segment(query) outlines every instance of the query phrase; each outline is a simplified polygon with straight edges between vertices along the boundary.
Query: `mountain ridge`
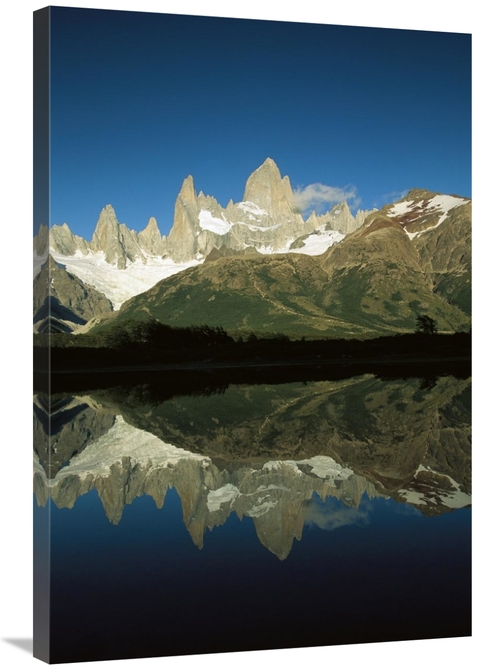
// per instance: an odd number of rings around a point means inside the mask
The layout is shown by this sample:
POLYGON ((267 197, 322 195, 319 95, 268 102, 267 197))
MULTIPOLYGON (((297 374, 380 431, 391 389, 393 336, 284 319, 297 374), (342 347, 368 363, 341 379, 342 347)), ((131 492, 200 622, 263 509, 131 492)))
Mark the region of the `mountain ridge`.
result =
POLYGON ((50 253, 46 261, 42 264, 40 272, 36 275, 33 286, 33 319, 35 332, 74 332, 83 326, 94 317, 110 314, 112 310, 112 306, 106 296, 68 272, 54 260, 50 253))
POLYGON ((210 326, 220 326, 232 332, 282 333, 291 336, 359 337, 413 331, 419 316, 427 315, 434 319, 439 330, 447 333, 470 329, 470 315, 465 301, 452 297, 471 294, 469 276, 460 259, 470 256, 470 201, 463 199, 450 199, 429 194, 424 205, 414 196, 369 215, 360 227, 317 256, 292 253, 242 257, 232 256, 222 257, 161 281, 152 289, 127 301, 118 315, 118 319, 152 317, 170 325, 185 326, 205 323, 210 326), (440 257, 433 260, 435 247, 440 251, 440 257), (461 234, 457 237, 455 225, 459 221, 461 234), (401 211, 404 218, 404 226, 398 218, 401 211))
MULTIPOLYGON (((101 210, 91 241, 72 234, 67 222, 50 228, 50 249, 55 255, 70 256, 80 253, 84 256, 90 253, 104 253, 107 262, 123 269, 131 262, 138 261, 147 262, 148 256, 163 256, 180 263, 205 258, 212 249, 224 246, 242 251, 248 245, 276 251, 292 244, 295 239, 339 218, 339 205, 333 205, 331 212, 317 217, 314 211, 305 221, 296 205, 289 177, 281 177, 278 165, 269 157, 247 179, 242 202, 230 200, 226 208, 222 207, 213 196, 207 196, 201 191, 196 193, 192 175, 188 175, 183 181, 175 205, 172 227, 168 235, 161 235, 155 219, 151 216, 145 228, 138 233, 119 222, 112 205, 108 204, 101 210)), ((338 231, 344 234, 350 232, 362 223, 366 215, 361 209, 354 218, 347 204, 343 201, 338 231)))
POLYGON ((49 246, 54 259, 72 275, 102 293, 112 302, 116 315, 141 318, 145 313, 171 325, 187 326, 202 323, 234 330, 284 333, 290 335, 360 336, 412 330, 419 315, 427 314, 446 332, 470 328, 471 239, 471 199, 417 189, 378 210, 358 211, 354 218, 346 202, 334 205, 328 213, 303 218, 295 204, 289 177, 282 177, 276 162, 269 158, 248 177, 242 201, 222 207, 215 198, 196 191, 192 174, 184 179, 176 200, 172 230, 163 237, 153 216, 138 234, 119 221, 111 204, 102 209, 90 242, 72 234, 67 224, 40 231, 40 239, 34 239, 35 258, 41 259, 42 246, 49 246))

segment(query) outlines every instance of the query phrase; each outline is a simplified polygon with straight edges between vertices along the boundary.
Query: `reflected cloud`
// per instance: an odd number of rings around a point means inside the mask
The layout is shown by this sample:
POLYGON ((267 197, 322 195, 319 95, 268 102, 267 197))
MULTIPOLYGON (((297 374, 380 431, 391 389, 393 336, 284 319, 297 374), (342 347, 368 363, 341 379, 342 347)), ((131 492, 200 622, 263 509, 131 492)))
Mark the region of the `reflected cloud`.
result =
POLYGON ((365 504, 360 508, 340 507, 330 500, 322 501, 314 497, 305 507, 305 523, 327 531, 332 531, 347 525, 368 525, 370 518, 369 509, 365 504))

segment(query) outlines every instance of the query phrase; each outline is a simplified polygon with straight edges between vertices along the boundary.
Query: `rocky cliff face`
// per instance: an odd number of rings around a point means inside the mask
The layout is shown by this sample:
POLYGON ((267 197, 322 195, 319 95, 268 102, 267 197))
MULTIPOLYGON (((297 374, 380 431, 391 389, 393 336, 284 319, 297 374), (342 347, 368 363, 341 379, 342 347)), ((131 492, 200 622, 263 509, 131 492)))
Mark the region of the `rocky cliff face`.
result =
MULTIPOLYGON (((270 253, 286 250, 298 238, 309 233, 324 223, 311 217, 306 223, 295 204, 289 177, 282 177, 275 162, 268 158, 247 180, 243 201, 235 204, 232 200, 225 209, 213 197, 195 193, 193 178, 189 176, 184 182, 176 202, 173 227, 168 239, 168 255, 177 261, 185 261, 194 258, 204 258, 214 249, 224 248, 236 251, 254 248, 264 253, 270 253)), ((356 220, 350 215, 353 227, 356 220)))
POLYGON ((167 241, 167 254, 177 261, 195 258, 197 252, 196 238, 200 231, 198 225, 199 206, 194 188, 194 182, 192 176, 188 176, 183 183, 175 204, 174 217, 173 225, 167 241))
POLYGON ((162 237, 155 217, 151 217, 148 222, 146 228, 138 233, 137 238, 139 248, 145 251, 152 256, 159 256, 163 255, 165 247, 165 241, 162 237))
POLYGON ((67 224, 53 226, 50 230, 50 248, 56 256, 69 257, 77 255, 84 258, 89 255, 102 253, 107 263, 120 269, 125 269, 128 264, 139 261, 145 263, 148 257, 154 257, 163 255, 165 251, 165 238, 161 236, 156 220, 152 216, 145 229, 137 233, 118 221, 115 211, 111 205, 106 205, 102 210, 98 219, 94 233, 90 242, 72 233, 67 224))
POLYGON ((375 209, 371 210, 358 210, 354 218, 346 202, 340 204, 333 206, 331 210, 325 214, 317 216, 314 212, 309 216, 308 223, 314 229, 318 229, 322 227, 325 230, 335 230, 344 235, 348 235, 358 229, 364 222, 368 216, 376 211, 375 209))
POLYGON ((129 230, 125 224, 119 224, 113 208, 108 204, 101 212, 90 246, 91 250, 95 252, 104 252, 106 262, 112 265, 116 265, 119 269, 125 269, 127 263, 145 259, 146 246, 154 251, 161 245, 161 236, 158 242, 159 232, 155 220, 150 220, 145 230, 138 234, 134 231, 129 230))
POLYGON ((35 258, 42 258, 47 256, 49 249, 49 230, 48 226, 41 224, 36 236, 34 236, 33 241, 33 254, 35 258))
POLYGON ((50 231, 50 247, 62 255, 67 256, 73 256, 78 252, 84 255, 88 254, 90 247, 89 243, 81 237, 73 234, 67 224, 64 223, 60 226, 53 226, 50 231))
POLYGON ((294 205, 293 193, 291 187, 290 181, 288 176, 282 178, 277 165, 272 159, 267 158, 262 165, 251 174, 246 183, 243 200, 248 201, 267 211, 269 216, 276 219, 290 219, 299 212, 294 205))
POLYGON ((41 269, 35 277, 33 287, 33 319, 35 332, 44 332, 51 330, 70 332, 86 323, 95 316, 111 313, 113 308, 109 300, 101 293, 83 282, 77 277, 67 272, 65 268, 57 264, 50 254, 41 269))

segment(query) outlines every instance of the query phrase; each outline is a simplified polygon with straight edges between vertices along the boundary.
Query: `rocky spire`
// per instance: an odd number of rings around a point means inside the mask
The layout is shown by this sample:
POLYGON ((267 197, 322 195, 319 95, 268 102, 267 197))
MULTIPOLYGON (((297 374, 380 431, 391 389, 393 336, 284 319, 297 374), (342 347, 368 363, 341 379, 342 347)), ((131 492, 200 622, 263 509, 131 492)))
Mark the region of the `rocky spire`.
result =
POLYGON ((183 182, 181 189, 177 197, 175 205, 173 226, 168 237, 167 248, 167 254, 171 256, 173 260, 178 261, 190 260, 195 257, 196 251, 196 234, 198 226, 198 222, 199 208, 195 191, 193 178, 190 174, 183 182))
POLYGON ((272 218, 279 219, 296 217, 298 213, 294 204, 294 200, 289 178, 286 176, 282 179, 278 166, 271 158, 267 158, 261 166, 251 174, 246 183, 244 194, 244 201, 250 201, 266 211, 272 218))
POLYGON ((152 216, 144 230, 138 233, 138 241, 140 248, 152 255, 157 256, 164 254, 164 242, 160 233, 156 219, 152 216))
POLYGON ((119 223, 112 205, 107 204, 101 211, 91 242, 91 249, 96 252, 103 251, 107 262, 112 264, 117 263, 118 267, 125 267, 125 260, 123 257, 123 250, 120 243, 120 236, 119 223))
POLYGON ((192 176, 188 175, 184 180, 180 191, 177 199, 187 204, 195 205, 197 200, 194 185, 194 181, 192 176))
POLYGON ((63 223, 61 226, 55 225, 50 229, 50 249, 59 254, 69 256, 73 255, 78 251, 86 255, 89 249, 89 243, 81 237, 72 233, 67 223, 63 223))

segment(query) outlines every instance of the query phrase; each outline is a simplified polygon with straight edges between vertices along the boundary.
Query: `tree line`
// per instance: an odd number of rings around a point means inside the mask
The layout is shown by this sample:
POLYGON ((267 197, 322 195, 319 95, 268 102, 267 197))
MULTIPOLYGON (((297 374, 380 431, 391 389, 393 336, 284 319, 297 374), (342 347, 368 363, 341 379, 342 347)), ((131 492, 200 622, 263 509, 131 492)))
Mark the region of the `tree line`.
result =
POLYGON ((438 334, 434 323, 426 321, 412 333, 383 336, 361 340, 353 339, 292 339, 286 335, 260 336, 253 333, 233 338, 221 327, 202 325, 184 328, 168 326, 152 319, 143 321, 129 320, 98 331, 77 335, 59 333, 35 335, 35 367, 48 370, 49 360, 46 353, 50 345, 50 365, 53 370, 76 370, 163 364, 200 361, 214 365, 228 363, 259 365, 286 364, 322 365, 334 362, 350 364, 365 360, 445 360, 470 358, 471 333, 438 334))

